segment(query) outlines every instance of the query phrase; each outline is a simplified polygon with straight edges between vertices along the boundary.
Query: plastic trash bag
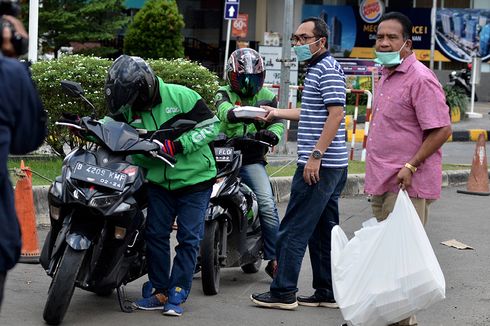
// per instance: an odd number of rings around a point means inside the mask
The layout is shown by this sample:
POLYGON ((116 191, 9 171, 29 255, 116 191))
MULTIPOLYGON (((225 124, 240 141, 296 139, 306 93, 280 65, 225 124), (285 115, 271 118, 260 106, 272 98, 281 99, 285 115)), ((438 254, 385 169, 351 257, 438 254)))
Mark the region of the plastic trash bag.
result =
POLYGON ((360 230, 356 231, 354 237, 349 241, 341 228, 337 225, 332 229, 331 246, 331 263, 334 295, 344 318, 351 325, 369 325, 378 326, 387 325, 409 317, 419 310, 424 309, 445 298, 445 279, 425 231, 414 207, 406 192, 400 190, 393 211, 385 221, 378 222, 373 218, 365 222, 360 230))

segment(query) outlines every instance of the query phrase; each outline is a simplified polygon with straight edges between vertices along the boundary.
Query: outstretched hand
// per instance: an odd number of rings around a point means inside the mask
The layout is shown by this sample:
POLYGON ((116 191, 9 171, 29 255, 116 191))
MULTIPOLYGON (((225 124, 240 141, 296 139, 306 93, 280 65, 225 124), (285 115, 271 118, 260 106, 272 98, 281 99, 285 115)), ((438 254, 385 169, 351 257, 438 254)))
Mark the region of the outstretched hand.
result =
POLYGON ((261 106, 259 107, 265 110, 266 110, 266 115, 263 117, 257 117, 257 119, 262 121, 269 122, 273 121, 277 119, 276 112, 276 108, 269 106, 261 106))

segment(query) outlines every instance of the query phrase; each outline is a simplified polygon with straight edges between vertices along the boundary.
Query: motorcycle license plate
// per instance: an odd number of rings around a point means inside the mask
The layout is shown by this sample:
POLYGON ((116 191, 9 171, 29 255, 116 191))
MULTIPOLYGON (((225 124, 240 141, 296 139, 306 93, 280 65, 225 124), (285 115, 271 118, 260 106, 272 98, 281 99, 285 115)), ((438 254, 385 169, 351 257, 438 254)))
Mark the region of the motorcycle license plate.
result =
POLYGON ((234 149, 230 147, 215 147, 215 153, 216 161, 219 162, 232 162, 233 155, 234 149))
POLYGON ((124 189, 127 178, 129 178, 127 174, 104 168, 97 166, 92 165, 87 163, 77 162, 74 170, 71 176, 71 178, 78 180, 84 181, 89 183, 102 186, 121 191, 124 189))

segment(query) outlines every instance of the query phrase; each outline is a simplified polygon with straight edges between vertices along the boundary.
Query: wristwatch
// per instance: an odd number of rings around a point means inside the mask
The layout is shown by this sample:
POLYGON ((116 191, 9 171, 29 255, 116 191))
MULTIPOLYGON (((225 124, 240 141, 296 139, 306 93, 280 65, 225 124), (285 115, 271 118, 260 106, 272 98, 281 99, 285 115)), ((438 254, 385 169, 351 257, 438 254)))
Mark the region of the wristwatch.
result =
POLYGON ((320 150, 316 149, 315 148, 312 152, 311 156, 315 159, 321 159, 323 155, 323 154, 320 150))

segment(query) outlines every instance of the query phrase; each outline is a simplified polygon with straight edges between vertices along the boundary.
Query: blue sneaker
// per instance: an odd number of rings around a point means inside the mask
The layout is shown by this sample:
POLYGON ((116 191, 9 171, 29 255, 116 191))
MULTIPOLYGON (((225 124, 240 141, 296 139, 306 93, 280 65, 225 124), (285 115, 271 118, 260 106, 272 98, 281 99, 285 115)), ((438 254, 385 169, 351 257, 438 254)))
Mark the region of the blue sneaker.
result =
POLYGON ((168 303, 166 303, 163 311, 163 315, 169 316, 173 316, 180 317, 183 313, 184 312, 183 308, 179 305, 175 305, 168 303))
POLYGON ((132 306, 136 309, 149 310, 163 310, 165 305, 169 298, 162 293, 157 293, 147 298, 143 298, 133 302, 132 306))
POLYGON ((147 298, 151 297, 152 294, 154 290, 153 286, 151 281, 148 281, 144 283, 142 287, 142 296, 143 298, 147 298))
POLYGON ((165 305, 164 309, 163 314, 169 316, 181 316, 184 311, 181 304, 185 302, 190 292, 186 290, 179 287, 175 287, 170 289, 168 295, 169 293, 168 301, 165 305))

